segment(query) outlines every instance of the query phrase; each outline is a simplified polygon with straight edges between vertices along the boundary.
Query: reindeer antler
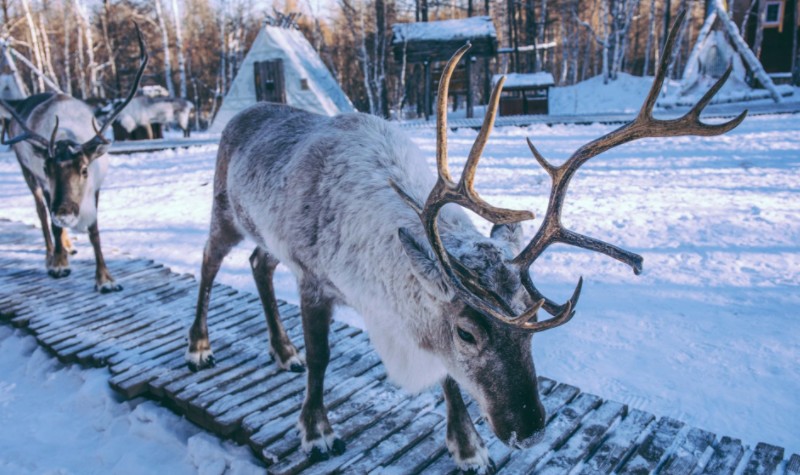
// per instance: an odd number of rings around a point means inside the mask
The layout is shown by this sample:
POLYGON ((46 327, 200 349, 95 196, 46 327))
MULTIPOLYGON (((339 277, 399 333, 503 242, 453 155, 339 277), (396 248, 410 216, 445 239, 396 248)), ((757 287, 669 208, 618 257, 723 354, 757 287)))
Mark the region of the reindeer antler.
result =
MULTIPOLYGON (((422 208, 393 182, 392 185, 400 195, 420 216, 429 242, 438 261, 459 296, 474 309, 504 322, 532 332, 542 331, 562 325, 572 318, 582 287, 582 277, 569 300, 560 306, 545 297, 535 288, 530 275, 530 267, 549 245, 559 242, 603 253, 630 265, 638 275, 641 271, 642 261, 641 256, 596 239, 576 233, 563 227, 560 217, 568 185, 575 172, 589 159, 618 145, 644 137, 663 137, 685 135, 719 135, 736 127, 746 116, 747 110, 734 120, 718 125, 703 124, 698 116, 728 78, 731 67, 685 116, 673 120, 657 120, 652 117, 652 111, 664 80, 670 56, 662 52, 661 60, 653 85, 635 121, 581 147, 561 166, 553 166, 541 155, 529 139, 528 143, 535 158, 551 177, 553 183, 547 210, 543 222, 534 238, 511 262, 518 266, 522 283, 536 303, 517 317, 507 304, 477 284, 478 278, 446 252, 438 230, 437 219, 440 210, 446 203, 455 203, 471 210, 495 224, 507 224, 534 218, 531 212, 495 208, 482 200, 472 186, 478 162, 494 123, 504 78, 497 83, 491 95, 482 127, 469 155, 459 182, 454 182, 449 173, 447 159, 447 97, 449 81, 458 62, 471 45, 467 44, 456 52, 445 67, 440 81, 437 102, 437 160, 438 180, 422 208), (536 321, 537 311, 543 307, 554 316, 542 322, 536 321)), ((682 10, 673 24, 664 48, 667 53, 672 50, 678 28, 686 14, 682 10)))
MULTIPOLYGON (((652 86, 637 117, 631 122, 579 148, 565 163, 558 167, 551 165, 538 151, 529 139, 528 144, 535 158, 551 177, 552 185, 548 207, 541 226, 533 239, 512 262, 520 266, 522 282, 534 298, 544 298, 531 281, 529 268, 548 246, 554 243, 562 243, 602 253, 631 266, 635 274, 641 274, 643 258, 639 255, 591 237, 576 233, 564 227, 561 222, 561 213, 569 182, 577 170, 590 159, 614 147, 637 139, 649 137, 666 137, 688 135, 710 136, 724 134, 740 124, 747 114, 746 110, 733 120, 717 125, 703 124, 698 116, 723 85, 731 73, 731 66, 688 113, 678 119, 660 120, 653 118, 652 112, 663 84, 678 29, 686 14, 685 9, 678 14, 669 33, 652 86)), ((565 306, 559 306, 546 298, 544 308, 551 313, 559 311, 565 306)))
POLYGON ((15 137, 5 140, 5 136, 7 128, 4 120, 3 123, 3 131, 0 137, 0 142, 4 145, 12 145, 25 140, 35 142, 48 151, 52 153, 53 147, 52 139, 56 136, 58 125, 58 120, 56 120, 56 125, 51 136, 51 142, 28 127, 26 121, 18 113, 15 108, 0 97, 0 104, 7 110, 14 120, 23 131, 23 132, 15 137))
POLYGON ((140 65, 137 71, 131 88, 125 100, 116 106, 110 115, 106 119, 101 127, 98 129, 93 121, 92 125, 95 131, 96 135, 81 146, 82 148, 98 142, 105 144, 110 143, 102 136, 105 131, 113 122, 127 105, 131 102, 137 92, 145 69, 149 60, 149 56, 146 50, 146 45, 138 24, 134 22, 140 53, 140 65))

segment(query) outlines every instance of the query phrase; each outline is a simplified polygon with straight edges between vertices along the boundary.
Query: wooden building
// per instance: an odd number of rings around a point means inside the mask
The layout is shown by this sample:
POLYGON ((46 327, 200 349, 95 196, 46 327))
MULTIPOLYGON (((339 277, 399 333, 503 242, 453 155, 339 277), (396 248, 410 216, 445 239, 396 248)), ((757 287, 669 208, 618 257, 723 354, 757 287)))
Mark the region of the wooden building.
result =
POLYGON ((799 30, 800 18, 798 11, 800 0, 753 0, 752 9, 748 1, 736 5, 733 15, 734 21, 739 25, 745 24, 746 41, 754 50, 758 50, 756 43, 759 26, 758 15, 760 11, 763 16, 760 26, 762 36, 759 59, 766 71, 776 83, 787 83, 791 81, 794 73, 794 82, 798 81, 797 49, 800 42, 799 30))
POLYGON ((422 64, 424 68, 424 111, 426 118, 432 114, 431 107, 433 102, 434 86, 432 75, 433 64, 447 61, 460 47, 469 42, 472 46, 465 57, 463 70, 457 70, 451 85, 450 94, 455 96, 462 95, 466 97, 467 115, 471 117, 472 99, 471 69, 473 58, 482 57, 486 58, 496 56, 498 48, 497 33, 490 16, 478 16, 468 18, 438 21, 396 24, 392 26, 393 33, 392 46, 395 59, 398 63, 422 64))

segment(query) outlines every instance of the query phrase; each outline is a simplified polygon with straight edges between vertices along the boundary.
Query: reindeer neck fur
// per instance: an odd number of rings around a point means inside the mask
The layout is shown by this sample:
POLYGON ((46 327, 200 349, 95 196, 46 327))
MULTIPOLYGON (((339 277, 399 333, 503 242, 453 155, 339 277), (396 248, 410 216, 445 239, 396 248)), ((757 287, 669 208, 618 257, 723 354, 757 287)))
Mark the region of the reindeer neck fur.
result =
MULTIPOLYGON (((442 347, 437 340, 452 337, 443 334, 442 313, 447 303, 428 292, 415 276, 397 235, 400 227, 408 228, 424 242, 420 219, 389 185, 390 178, 422 204, 436 179, 418 148, 394 125, 365 114, 347 114, 330 119, 282 106, 260 104, 237 116, 222 135, 215 193, 226 192, 238 229, 277 257, 294 272, 302 286, 312 285, 320 294, 356 309, 364 318, 371 340, 386 366, 390 377, 408 390, 417 391, 442 380, 447 372, 433 349, 442 347)), ((440 215, 440 225, 449 250, 462 257, 475 251, 475 243, 493 241, 479 233, 461 208, 447 205, 440 215)))

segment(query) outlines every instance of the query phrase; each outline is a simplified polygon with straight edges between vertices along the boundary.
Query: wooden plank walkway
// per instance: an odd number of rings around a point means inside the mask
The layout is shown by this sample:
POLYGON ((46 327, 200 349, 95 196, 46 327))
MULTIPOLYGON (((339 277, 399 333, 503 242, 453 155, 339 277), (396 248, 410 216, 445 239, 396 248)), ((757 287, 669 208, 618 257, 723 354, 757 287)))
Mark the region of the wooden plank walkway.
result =
MULTIPOLYGON (((326 401, 332 423, 347 443, 346 454, 313 464, 300 450, 295 425, 305 389, 305 375, 279 371, 268 355, 266 327, 257 296, 222 285, 215 286, 208 320, 218 364, 214 369, 190 373, 184 366, 185 335, 193 317, 197 284, 191 275, 179 275, 152 261, 108 255, 108 265, 125 290, 105 296, 93 292, 93 259, 73 259, 71 276, 57 281, 46 276, 41 232, 31 227, 0 220, 0 320, 26 330, 62 361, 109 368, 111 386, 127 398, 146 396, 156 400, 213 433, 248 445, 272 474, 316 473, 455 473, 455 468, 444 445, 445 412, 440 390, 411 396, 386 382, 385 371, 363 332, 336 321, 332 327, 332 357, 326 378, 326 401)), ((549 419, 545 439, 529 450, 512 452, 493 436, 472 403, 469 407, 500 473, 587 474, 800 474, 800 456, 785 453, 783 448, 761 443, 751 448, 737 439, 719 436, 666 417, 660 417, 585 393, 572 386, 541 378, 540 387, 549 419)), ((283 302, 280 308, 289 334, 302 349, 301 327, 298 308, 283 302)))

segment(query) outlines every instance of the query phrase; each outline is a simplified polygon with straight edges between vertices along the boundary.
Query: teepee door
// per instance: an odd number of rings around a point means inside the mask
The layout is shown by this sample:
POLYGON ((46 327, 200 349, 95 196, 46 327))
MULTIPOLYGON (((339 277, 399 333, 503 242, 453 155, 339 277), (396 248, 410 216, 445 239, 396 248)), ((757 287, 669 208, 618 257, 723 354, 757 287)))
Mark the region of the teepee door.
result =
POLYGON ((254 63, 254 74, 256 97, 257 101, 264 101, 280 103, 286 103, 284 72, 283 63, 281 59, 257 62, 254 63))

